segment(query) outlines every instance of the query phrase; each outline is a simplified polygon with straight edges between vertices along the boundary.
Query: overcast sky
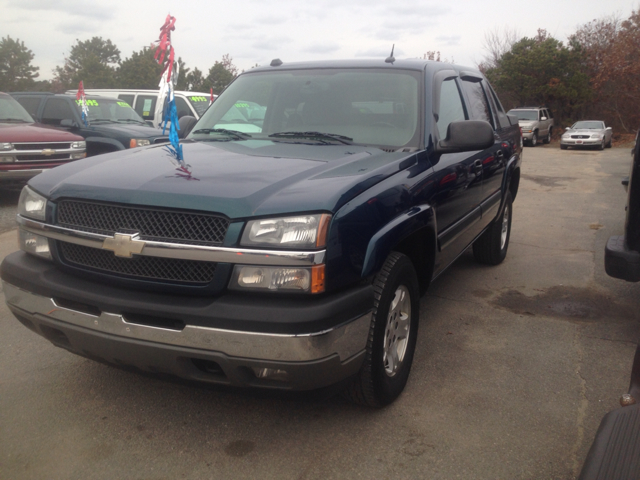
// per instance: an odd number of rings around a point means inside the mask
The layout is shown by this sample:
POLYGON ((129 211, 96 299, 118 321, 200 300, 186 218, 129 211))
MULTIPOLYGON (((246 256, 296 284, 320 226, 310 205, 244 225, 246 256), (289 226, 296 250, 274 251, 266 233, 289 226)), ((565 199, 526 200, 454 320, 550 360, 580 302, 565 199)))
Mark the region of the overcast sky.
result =
POLYGON ((395 58, 420 58, 428 51, 440 51, 442 58, 462 65, 476 66, 486 53, 483 44, 487 32, 508 28, 517 30, 519 37, 535 35, 538 28, 546 29, 552 36, 564 42, 578 27, 592 20, 616 15, 624 19, 640 7, 640 0, 536 0, 528 2, 521 0, 459 0, 455 1, 377 0, 316 0, 309 2, 278 0, 246 0, 205 2, 157 0, 0 0, 0 37, 19 38, 35 54, 33 65, 40 67, 40 79, 50 79, 55 66, 62 65, 76 39, 85 40, 97 35, 110 40, 120 49, 122 60, 157 39, 160 28, 169 12, 177 19, 172 39, 176 54, 184 59, 188 67, 197 67, 205 72, 227 52, 240 69, 248 69, 255 64, 266 65, 274 58, 291 61, 376 57, 386 58, 395 42, 395 58))

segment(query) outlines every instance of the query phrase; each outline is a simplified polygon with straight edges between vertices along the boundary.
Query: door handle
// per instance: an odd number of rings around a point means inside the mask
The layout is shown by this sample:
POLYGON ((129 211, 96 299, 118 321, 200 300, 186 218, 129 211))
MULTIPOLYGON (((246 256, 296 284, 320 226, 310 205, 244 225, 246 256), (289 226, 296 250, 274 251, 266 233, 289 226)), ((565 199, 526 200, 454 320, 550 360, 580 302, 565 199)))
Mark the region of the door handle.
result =
POLYGON ((478 160, 475 160, 473 168, 474 172, 476 175, 480 175, 482 172, 483 165, 482 160, 478 160))

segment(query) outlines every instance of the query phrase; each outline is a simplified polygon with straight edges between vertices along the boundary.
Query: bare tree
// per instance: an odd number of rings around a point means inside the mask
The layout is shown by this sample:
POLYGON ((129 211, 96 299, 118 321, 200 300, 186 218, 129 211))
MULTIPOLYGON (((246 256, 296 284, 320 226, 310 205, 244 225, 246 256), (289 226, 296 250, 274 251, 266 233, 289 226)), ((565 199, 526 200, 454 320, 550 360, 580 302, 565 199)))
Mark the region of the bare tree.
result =
POLYGON ((482 47, 487 52, 482 62, 477 66, 482 70, 496 67, 500 59, 506 52, 510 51, 513 45, 520 39, 520 35, 517 29, 506 26, 501 28, 497 27, 485 33, 484 39, 482 43, 482 47))

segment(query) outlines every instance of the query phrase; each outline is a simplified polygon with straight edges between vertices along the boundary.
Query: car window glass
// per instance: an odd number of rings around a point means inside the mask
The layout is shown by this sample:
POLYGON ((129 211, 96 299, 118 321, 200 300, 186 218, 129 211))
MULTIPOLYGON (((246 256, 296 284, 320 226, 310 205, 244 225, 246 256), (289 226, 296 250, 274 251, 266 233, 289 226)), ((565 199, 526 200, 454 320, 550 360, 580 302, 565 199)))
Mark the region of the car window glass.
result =
POLYGON ((438 132, 440 139, 445 139, 447 135, 447 130, 450 123, 457 121, 466 120, 462 99, 455 79, 450 79, 443 82, 441 88, 439 113, 437 123, 438 132))
POLYGON ((135 111, 145 120, 153 120, 157 99, 157 95, 138 95, 135 104, 135 111))
POLYGON ((15 99, 7 95, 0 95, 0 122, 10 120, 14 121, 32 123, 33 120, 24 107, 19 104, 15 99))
POLYGON ((476 120, 482 120, 487 122, 494 126, 488 101, 485 93, 480 82, 463 81, 462 85, 470 104, 469 107, 469 114, 471 119, 476 120))
POLYGON ((192 115, 192 114, 189 107, 187 103, 183 98, 176 96, 174 96, 177 112, 178 118, 182 118, 184 116, 188 115, 192 115))
POLYGON ((42 117, 42 123, 53 125, 59 125, 62 119, 69 119, 73 120, 75 117, 71 108, 70 103, 66 98, 49 98, 45 105, 42 117))
POLYGON ((483 81, 482 83, 482 87, 485 92, 485 94, 489 101, 491 108, 494 113, 494 117, 497 124, 496 129, 509 127, 510 123, 495 93, 488 83, 483 81))
POLYGON ((132 94, 121 94, 117 97, 121 100, 127 103, 131 106, 133 106, 134 102, 134 95, 132 94))
POLYGON ((190 103, 193 109, 197 114, 198 117, 202 116, 209 106, 211 102, 210 99, 210 95, 204 96, 206 95, 190 95, 186 98, 190 103))
POLYGON ((38 108, 41 102, 41 98, 37 97, 19 97, 16 99, 34 119, 37 117, 38 108))
POLYGON ((189 137, 201 140, 220 136, 220 132, 206 132, 207 128, 233 130, 251 134, 253 138, 269 138, 273 134, 281 135, 290 132, 315 132, 340 135, 350 138, 357 144, 378 145, 393 148, 417 145, 420 134, 418 114, 419 114, 420 74, 413 71, 326 69, 295 72, 279 72, 242 75, 232 83, 208 109, 198 124, 198 128, 189 137))

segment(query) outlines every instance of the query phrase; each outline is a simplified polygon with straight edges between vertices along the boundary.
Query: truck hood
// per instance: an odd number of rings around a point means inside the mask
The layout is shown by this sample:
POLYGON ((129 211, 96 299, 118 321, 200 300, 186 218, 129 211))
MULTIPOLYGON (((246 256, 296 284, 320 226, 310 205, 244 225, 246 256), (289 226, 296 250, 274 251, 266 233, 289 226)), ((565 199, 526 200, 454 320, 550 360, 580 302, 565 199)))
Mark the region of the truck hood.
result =
POLYGON ((0 142, 65 142, 84 141, 84 138, 60 129, 35 123, 0 123, 0 142))
POLYGON ((238 142, 184 142, 182 146, 189 174, 180 169, 166 146, 159 145, 92 157, 53 169, 35 177, 29 183, 34 189, 54 201, 67 197, 81 198, 89 200, 206 211, 220 213, 233 219, 261 215, 317 211, 334 212, 351 199, 373 185, 415 163, 417 153, 385 152, 377 148, 347 145, 307 145, 257 140, 238 142))
POLYGON ((115 137, 144 138, 142 139, 159 137, 163 136, 168 137, 169 133, 168 128, 164 134, 162 133, 162 129, 154 128, 147 125, 128 123, 118 124, 120 123, 96 123, 84 128, 87 130, 93 130, 97 132, 102 132, 111 137, 115 137))

